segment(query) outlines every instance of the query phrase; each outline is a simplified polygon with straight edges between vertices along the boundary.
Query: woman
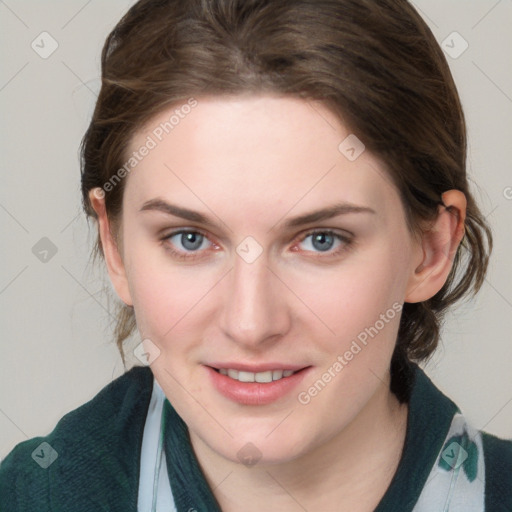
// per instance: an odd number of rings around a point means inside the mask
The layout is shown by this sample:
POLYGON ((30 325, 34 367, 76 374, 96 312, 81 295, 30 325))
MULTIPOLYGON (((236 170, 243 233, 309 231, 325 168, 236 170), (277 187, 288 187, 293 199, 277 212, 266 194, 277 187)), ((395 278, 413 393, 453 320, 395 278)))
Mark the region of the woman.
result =
POLYGON ((124 360, 123 343, 136 328, 142 341, 134 352, 143 362, 102 390, 92 401, 65 416, 49 436, 20 443, 0 466, 1 510, 141 510, 213 511, 266 510, 364 511, 511 510, 512 442, 473 429, 453 402, 434 386, 416 363, 430 357, 438 343, 441 319, 449 306, 482 286, 492 242, 490 231, 469 190, 465 169, 466 135, 460 100, 444 57, 428 27, 406 1, 371 1, 139 0, 108 36, 102 55, 102 88, 82 148, 82 189, 85 212, 98 222, 96 254, 103 255, 113 285, 121 301, 116 336, 124 360))

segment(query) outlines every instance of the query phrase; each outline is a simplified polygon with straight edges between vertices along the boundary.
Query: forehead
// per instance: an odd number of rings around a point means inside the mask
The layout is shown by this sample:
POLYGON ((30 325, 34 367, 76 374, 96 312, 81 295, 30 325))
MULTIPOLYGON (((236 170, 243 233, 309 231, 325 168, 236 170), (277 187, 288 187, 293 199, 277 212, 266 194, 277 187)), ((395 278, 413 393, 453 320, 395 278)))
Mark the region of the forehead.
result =
POLYGON ((155 116, 131 141, 129 153, 138 152, 145 146, 152 147, 129 174, 125 195, 128 201, 138 204, 158 196, 180 200, 204 210, 208 205, 263 215, 274 212, 274 216, 296 207, 298 212, 339 200, 372 207, 384 213, 397 207, 398 195, 381 163, 366 151, 353 158, 363 148, 347 126, 320 102, 288 97, 264 95, 260 96, 208 97, 197 98, 195 106, 186 109, 187 102, 172 107, 155 116))

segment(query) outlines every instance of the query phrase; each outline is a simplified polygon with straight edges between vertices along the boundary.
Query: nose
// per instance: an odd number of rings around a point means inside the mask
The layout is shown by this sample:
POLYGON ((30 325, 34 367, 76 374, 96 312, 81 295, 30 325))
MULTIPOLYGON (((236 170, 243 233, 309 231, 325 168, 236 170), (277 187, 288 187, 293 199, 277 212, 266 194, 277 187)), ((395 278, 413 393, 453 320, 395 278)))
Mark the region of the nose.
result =
POLYGON ((224 283, 221 318, 221 325, 224 335, 236 343, 247 348, 265 348, 279 339, 290 329, 290 315, 288 310, 286 288, 269 267, 265 252, 250 264, 236 254, 234 267, 227 277, 224 283))

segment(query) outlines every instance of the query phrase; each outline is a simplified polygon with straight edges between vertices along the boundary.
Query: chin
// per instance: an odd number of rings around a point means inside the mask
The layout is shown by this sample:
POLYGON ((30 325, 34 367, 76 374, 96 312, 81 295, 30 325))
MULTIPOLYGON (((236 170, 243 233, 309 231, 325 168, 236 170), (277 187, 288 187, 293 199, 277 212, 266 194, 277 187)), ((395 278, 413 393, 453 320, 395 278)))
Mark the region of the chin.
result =
POLYGON ((208 437, 202 437, 205 442, 216 452, 221 456, 235 463, 240 463, 249 467, 256 466, 282 464, 293 460, 305 454, 308 450, 307 441, 301 433, 300 429, 289 426, 279 434, 276 432, 269 434, 270 430, 266 429, 259 432, 254 432, 248 435, 247 431, 239 433, 235 431, 232 432, 233 436, 227 443, 225 439, 208 439, 208 437), (292 430, 299 433, 300 440, 290 436, 292 430))

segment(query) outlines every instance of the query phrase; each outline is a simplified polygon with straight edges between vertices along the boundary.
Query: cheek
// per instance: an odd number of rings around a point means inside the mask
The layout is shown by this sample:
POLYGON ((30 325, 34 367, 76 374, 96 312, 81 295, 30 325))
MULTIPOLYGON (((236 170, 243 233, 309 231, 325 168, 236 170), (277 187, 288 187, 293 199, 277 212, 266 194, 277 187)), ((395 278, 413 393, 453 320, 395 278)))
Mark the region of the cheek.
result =
POLYGON ((203 271, 179 270, 170 266, 162 268, 141 264, 132 277, 133 298, 139 330, 146 337, 154 338, 158 342, 179 336, 184 332, 190 332, 192 328, 199 327, 205 314, 206 297, 215 284, 211 271, 203 271))
POLYGON ((301 288, 301 292, 306 294, 312 310, 319 313, 323 321, 334 333, 328 331, 324 325, 315 321, 316 329, 308 332, 308 337, 314 340, 317 354, 321 354, 318 368, 301 390, 300 403, 312 403, 305 408, 305 412, 339 410, 340 417, 329 422, 329 427, 335 431, 343 420, 354 416, 370 398, 382 381, 386 378, 398 331, 403 299, 405 276, 405 263, 403 255, 399 257, 391 245, 380 244, 378 249, 344 267, 340 266, 340 271, 329 274, 329 278, 321 280, 322 286, 313 287, 313 280, 301 288))
POLYGON ((300 276, 295 276, 297 285, 294 291, 317 317, 318 322, 311 313, 306 316, 312 319, 309 326, 315 326, 316 332, 324 334, 318 339, 323 339, 333 349, 344 349, 362 332, 362 339, 366 330, 378 323, 380 337, 389 339, 388 345, 394 342, 399 319, 397 313, 403 301, 405 286, 407 281, 405 252, 397 253, 391 244, 375 244, 374 249, 353 255, 344 262, 340 263, 339 267, 328 270, 304 272, 300 276), (382 329, 382 321, 386 322, 382 329))
POLYGON ((137 325, 142 337, 150 338, 160 345, 166 337, 175 336, 182 325, 187 325, 190 329, 190 324, 198 310, 201 300, 214 285, 212 273, 205 268, 178 266, 166 254, 163 248, 156 245, 152 246, 142 240, 137 244, 134 236, 131 242, 126 244, 127 266, 127 274, 137 320, 137 325))

